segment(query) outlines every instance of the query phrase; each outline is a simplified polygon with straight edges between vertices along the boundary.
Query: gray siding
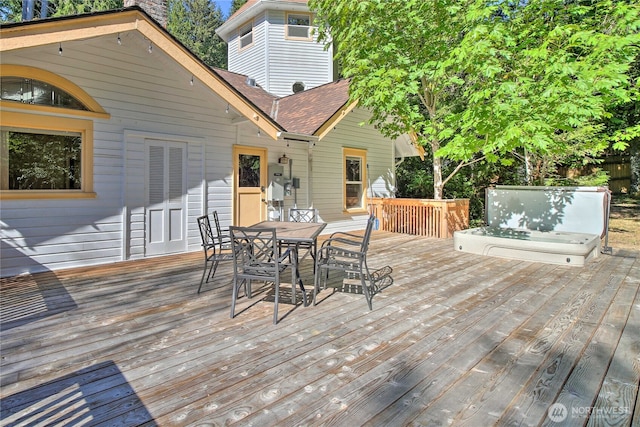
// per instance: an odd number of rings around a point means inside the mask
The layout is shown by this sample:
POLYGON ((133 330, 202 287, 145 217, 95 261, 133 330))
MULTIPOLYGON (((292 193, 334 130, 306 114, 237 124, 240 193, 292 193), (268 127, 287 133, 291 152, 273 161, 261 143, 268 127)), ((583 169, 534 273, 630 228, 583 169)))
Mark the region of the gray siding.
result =
POLYGON ((116 44, 113 36, 66 44, 63 57, 57 54, 57 47, 46 46, 23 52, 3 53, 3 63, 43 67, 71 81, 84 89, 111 115, 110 119, 94 119, 94 155, 93 162, 95 199, 3 200, 0 211, 0 234, 2 238, 2 276, 29 272, 99 264, 144 256, 145 229, 144 222, 145 169, 144 138, 148 137, 187 142, 187 250, 200 250, 200 236, 195 224, 195 218, 218 204, 229 212, 231 208, 230 186, 232 170, 230 148, 236 141, 236 128, 224 110, 226 103, 197 81, 192 87, 182 68, 157 48, 149 55, 146 43, 138 33, 121 34, 122 46, 116 44), (225 183, 226 195, 221 199, 216 192, 218 183, 225 183), (204 197, 202 189, 215 194, 204 197), (222 150, 229 153, 226 158, 220 155, 222 150))
POLYGON ((268 91, 268 72, 267 61, 268 43, 266 35, 268 30, 268 24, 264 14, 253 19, 253 45, 247 47, 241 50, 239 48, 239 39, 237 33, 228 41, 228 70, 236 73, 243 74, 255 79, 258 84, 263 88, 268 91))
POLYGON ((382 137, 380 133, 370 125, 360 125, 368 120, 369 115, 365 110, 356 109, 351 112, 338 124, 334 130, 316 145, 313 149, 312 193, 315 207, 319 209, 321 218, 326 222, 330 223, 325 230, 328 233, 335 231, 346 231, 365 228, 367 213, 358 213, 352 214, 344 212, 342 194, 343 178, 342 174, 343 148, 363 149, 367 151, 367 162, 370 166, 367 176, 372 188, 367 192, 367 196, 371 196, 371 189, 375 197, 394 197, 395 173, 392 141, 382 137))
POLYGON ((292 84, 299 81, 304 82, 306 90, 333 81, 333 70, 332 49, 326 50, 322 44, 317 43, 314 35, 314 41, 308 41, 285 39, 285 23, 286 11, 271 11, 254 18, 254 45, 239 51, 237 34, 232 37, 228 44, 228 70, 253 77, 267 91, 277 96, 287 96, 292 94, 292 84))
POLYGON ((269 18, 268 64, 269 70, 269 92, 279 96, 292 95, 292 84, 298 81, 304 82, 306 90, 333 81, 332 60, 332 51, 324 49, 322 44, 318 43, 315 34, 313 41, 294 40, 285 38, 285 27, 286 11, 269 11, 269 18))

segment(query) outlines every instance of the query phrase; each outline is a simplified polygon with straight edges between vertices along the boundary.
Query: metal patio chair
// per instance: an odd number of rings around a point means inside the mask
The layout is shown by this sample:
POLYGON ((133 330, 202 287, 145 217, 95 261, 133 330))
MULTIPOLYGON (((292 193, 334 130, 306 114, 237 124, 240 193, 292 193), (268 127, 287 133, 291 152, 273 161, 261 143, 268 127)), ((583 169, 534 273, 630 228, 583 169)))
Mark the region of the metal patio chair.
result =
MULTIPOLYGON (((309 208, 305 209, 299 208, 290 208, 288 212, 288 220, 292 222, 297 222, 318 223, 318 210, 314 208, 309 208)), ((310 254, 314 261, 315 266, 315 254, 317 249, 315 243, 296 243, 296 249, 300 254, 300 249, 306 250, 306 252, 302 259, 308 255, 306 254, 310 254)), ((301 259, 300 257, 297 259, 301 259)))
POLYGON ((314 223, 318 222, 318 210, 314 208, 309 208, 305 209, 299 208, 290 208, 288 212, 289 221, 296 222, 310 222, 314 223))
POLYGON ((205 261, 204 268, 198 291, 200 294, 203 284, 209 282, 214 276, 220 261, 233 261, 233 254, 231 250, 230 237, 222 233, 217 213, 215 210, 213 215, 216 231, 214 232, 211 226, 211 222, 208 215, 201 216, 197 218, 201 237, 205 261))
POLYGON ((372 214, 368 220, 364 235, 341 232, 336 232, 330 235, 328 239, 324 241, 316 256, 316 261, 313 304, 315 305, 317 295, 320 290, 320 282, 323 281, 323 289, 326 288, 330 270, 341 272, 343 276, 338 287, 343 288, 345 279, 358 281, 370 310, 372 309, 372 297, 384 285, 385 287, 392 283, 391 274, 392 269, 388 266, 371 273, 367 264, 367 253, 371 235, 376 218, 372 214))
MULTIPOLYGON (((287 268, 291 268, 292 303, 296 304, 296 266, 296 259, 292 256, 292 251, 288 249, 281 253, 276 236, 275 228, 263 228, 237 227, 231 226, 230 231, 233 250, 234 268, 231 311, 231 318, 235 317, 235 307, 240 287, 244 285, 246 298, 251 298, 251 281, 255 280, 273 284, 275 297, 273 323, 277 325, 278 317, 278 306, 280 295, 281 276, 287 268)), ((306 303, 306 295, 303 291, 304 306, 306 303)))

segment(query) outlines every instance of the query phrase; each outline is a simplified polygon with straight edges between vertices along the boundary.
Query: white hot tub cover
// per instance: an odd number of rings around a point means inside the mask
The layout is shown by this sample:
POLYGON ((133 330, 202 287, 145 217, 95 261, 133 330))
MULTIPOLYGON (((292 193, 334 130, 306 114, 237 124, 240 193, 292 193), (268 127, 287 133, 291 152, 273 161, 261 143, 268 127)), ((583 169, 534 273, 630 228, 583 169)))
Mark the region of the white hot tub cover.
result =
POLYGON ((598 255, 600 251, 601 238, 605 236, 608 226, 610 191, 604 187, 537 187, 499 186, 486 190, 486 219, 488 226, 454 232, 454 248, 459 251, 524 260, 576 266, 582 266, 588 260, 598 255))

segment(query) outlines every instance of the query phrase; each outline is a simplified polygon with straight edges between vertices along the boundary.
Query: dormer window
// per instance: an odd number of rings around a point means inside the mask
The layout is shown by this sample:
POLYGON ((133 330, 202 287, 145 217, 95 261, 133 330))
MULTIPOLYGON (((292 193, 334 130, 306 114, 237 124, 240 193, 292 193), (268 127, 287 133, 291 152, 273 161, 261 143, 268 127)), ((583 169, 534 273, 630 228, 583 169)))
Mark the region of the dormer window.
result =
POLYGON ((287 13, 286 37, 290 39, 305 40, 311 40, 311 15, 302 13, 287 13))
POLYGON ((253 43, 253 22, 249 22, 239 28, 239 49, 243 49, 249 46, 253 43))

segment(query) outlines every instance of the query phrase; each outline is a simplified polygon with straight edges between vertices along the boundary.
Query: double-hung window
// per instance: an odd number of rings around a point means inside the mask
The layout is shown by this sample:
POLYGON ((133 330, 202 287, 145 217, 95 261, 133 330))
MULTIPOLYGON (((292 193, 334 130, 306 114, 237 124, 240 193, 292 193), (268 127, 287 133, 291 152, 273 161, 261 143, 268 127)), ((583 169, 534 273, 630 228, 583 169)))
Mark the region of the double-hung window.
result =
POLYGON ((249 22, 242 26, 239 30, 239 49, 241 50, 249 46, 253 43, 253 22, 249 22))
POLYGON ((30 67, 8 65, 3 67, 0 79, 0 104, 3 110, 0 128, 0 194, 3 199, 28 198, 60 198, 95 197, 93 190, 93 117, 109 117, 102 108, 81 89, 65 79, 48 72, 30 67), (67 117, 74 114, 77 118, 67 117))
POLYGON ((311 25, 311 15, 303 13, 287 13, 286 38, 290 39, 305 40, 312 40, 311 25))
POLYGON ((344 209, 347 211, 361 211, 366 209, 366 150, 344 148, 343 151, 343 171, 344 183, 343 187, 344 209))

